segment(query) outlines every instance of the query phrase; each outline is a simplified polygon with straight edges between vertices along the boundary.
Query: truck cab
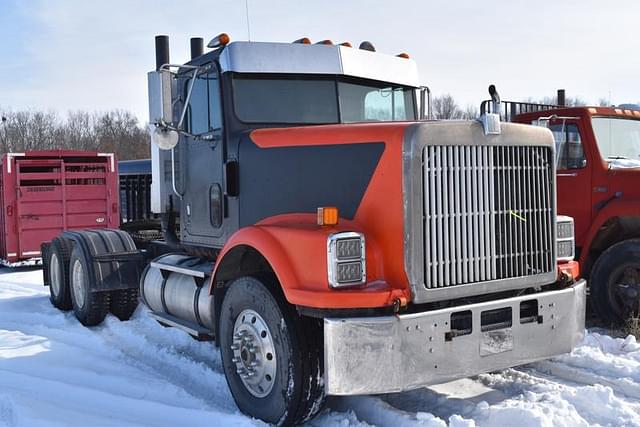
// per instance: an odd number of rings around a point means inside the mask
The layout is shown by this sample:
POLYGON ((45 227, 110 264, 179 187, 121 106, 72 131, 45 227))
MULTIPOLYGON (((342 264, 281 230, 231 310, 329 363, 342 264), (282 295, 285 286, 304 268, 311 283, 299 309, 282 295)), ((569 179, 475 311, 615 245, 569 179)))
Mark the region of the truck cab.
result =
POLYGON ((148 74, 152 155, 151 211, 163 217, 164 240, 141 248, 122 230, 89 230, 61 235, 46 250, 51 282, 70 294, 76 316, 87 327, 101 322, 109 311, 124 319, 133 312, 138 291, 151 316, 164 325, 178 327, 200 340, 216 340, 228 386, 241 412, 277 425, 291 425, 311 419, 322 407, 326 396, 397 392, 526 363, 571 351, 584 335, 585 281, 576 279, 576 263, 558 239, 573 239, 573 220, 556 213, 555 146, 550 130, 484 117, 482 121, 434 122, 419 119, 418 98, 423 98, 415 63, 405 55, 382 55, 367 41, 356 47, 302 39, 292 43, 232 42, 224 33, 207 44, 212 50, 204 54, 202 39, 192 39, 192 60, 185 64, 170 64, 167 36, 156 37, 156 69, 148 74))
POLYGON ((556 148, 556 158, 559 214, 571 216, 575 221, 575 250, 581 266, 582 275, 587 278, 591 289, 592 305, 599 317, 607 324, 618 324, 630 317, 638 314, 640 291, 640 257, 638 253, 640 232, 640 188, 637 184, 640 178, 640 106, 628 105, 624 108, 579 106, 572 107, 514 102, 507 101, 503 107, 508 119, 516 123, 529 124, 546 127, 553 132, 556 148))

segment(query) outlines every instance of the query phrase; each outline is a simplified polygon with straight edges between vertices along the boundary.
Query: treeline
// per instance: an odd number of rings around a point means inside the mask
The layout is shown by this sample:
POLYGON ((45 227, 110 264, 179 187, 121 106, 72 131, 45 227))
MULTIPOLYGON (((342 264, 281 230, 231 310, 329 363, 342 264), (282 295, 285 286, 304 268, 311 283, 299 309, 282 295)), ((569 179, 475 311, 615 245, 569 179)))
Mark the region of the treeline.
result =
POLYGON ((24 110, 26 111, 0 111, 1 118, 0 129, 0 149, 1 153, 61 149, 82 150, 102 152, 115 152, 120 160, 146 158, 150 156, 149 136, 146 130, 140 126, 138 119, 130 112, 123 110, 91 113, 82 111, 69 112, 64 118, 54 112, 24 110))
MULTIPOLYGON (((445 120, 450 119, 465 119, 469 120, 476 119, 479 115, 479 108, 475 105, 468 105, 463 109, 449 93, 441 96, 432 96, 431 109, 432 118, 445 120)), ((541 99, 536 99, 530 98, 523 100, 523 102, 553 105, 557 104, 557 97, 545 97, 541 99)), ((568 106, 581 106, 588 105, 586 101, 579 97, 567 97, 564 103, 568 106)), ((611 105, 605 97, 598 100, 598 106, 609 106, 611 105)))

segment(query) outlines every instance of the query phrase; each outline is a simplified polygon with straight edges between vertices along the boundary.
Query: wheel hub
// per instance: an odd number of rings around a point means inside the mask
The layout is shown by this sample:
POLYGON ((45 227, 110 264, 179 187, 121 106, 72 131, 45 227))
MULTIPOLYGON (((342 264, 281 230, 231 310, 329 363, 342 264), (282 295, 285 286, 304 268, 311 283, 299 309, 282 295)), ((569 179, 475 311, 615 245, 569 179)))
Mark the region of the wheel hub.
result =
POLYGON ((275 352, 271 333, 264 319, 256 312, 252 310, 245 310, 240 313, 235 322, 233 334, 233 342, 230 347, 233 353, 232 361, 236 367, 236 372, 246 389, 253 395, 257 397, 265 397, 272 390, 277 369, 275 352))
POLYGON ((76 301, 76 305, 80 308, 84 307, 85 302, 84 285, 84 278, 83 269, 82 265, 80 261, 76 259, 73 265, 72 274, 72 285, 73 295, 76 301))
POLYGON ((625 315, 632 314, 637 314, 640 303, 640 266, 634 265, 625 267, 614 281, 614 294, 620 308, 624 313, 625 315))
POLYGON ((52 287, 54 295, 56 296, 60 295, 60 293, 62 286, 61 281, 62 283, 62 276, 58 259, 57 254, 53 253, 51 257, 50 264, 50 286, 52 287))

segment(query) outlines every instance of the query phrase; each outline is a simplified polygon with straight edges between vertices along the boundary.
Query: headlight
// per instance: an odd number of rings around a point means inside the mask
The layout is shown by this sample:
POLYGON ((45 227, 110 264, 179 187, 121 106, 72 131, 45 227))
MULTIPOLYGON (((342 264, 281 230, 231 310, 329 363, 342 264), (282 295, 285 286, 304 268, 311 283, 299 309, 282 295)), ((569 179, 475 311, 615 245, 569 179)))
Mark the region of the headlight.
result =
POLYGON ((557 216, 557 261, 570 261, 574 259, 575 255, 574 222, 573 217, 563 216, 557 216))
POLYGON ((343 232, 329 236, 327 243, 328 279, 329 285, 334 288, 358 285, 362 284, 366 282, 366 265, 365 244, 364 235, 360 233, 350 232, 343 232))

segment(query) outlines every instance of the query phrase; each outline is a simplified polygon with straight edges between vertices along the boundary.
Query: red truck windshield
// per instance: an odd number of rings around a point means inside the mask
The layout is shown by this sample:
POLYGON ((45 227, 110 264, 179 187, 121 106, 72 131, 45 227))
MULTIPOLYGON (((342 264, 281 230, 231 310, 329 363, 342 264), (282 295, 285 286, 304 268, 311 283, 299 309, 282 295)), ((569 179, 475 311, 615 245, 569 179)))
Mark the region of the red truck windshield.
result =
POLYGON ((608 160, 632 160, 636 163, 635 167, 640 167, 640 120, 636 120, 610 117, 592 117, 592 125, 596 138, 598 147, 602 157, 608 160))
POLYGON ((234 106, 236 114, 241 121, 255 123, 319 124, 415 120, 414 93, 415 89, 383 83, 367 83, 316 77, 249 77, 237 75, 233 79, 234 106))

